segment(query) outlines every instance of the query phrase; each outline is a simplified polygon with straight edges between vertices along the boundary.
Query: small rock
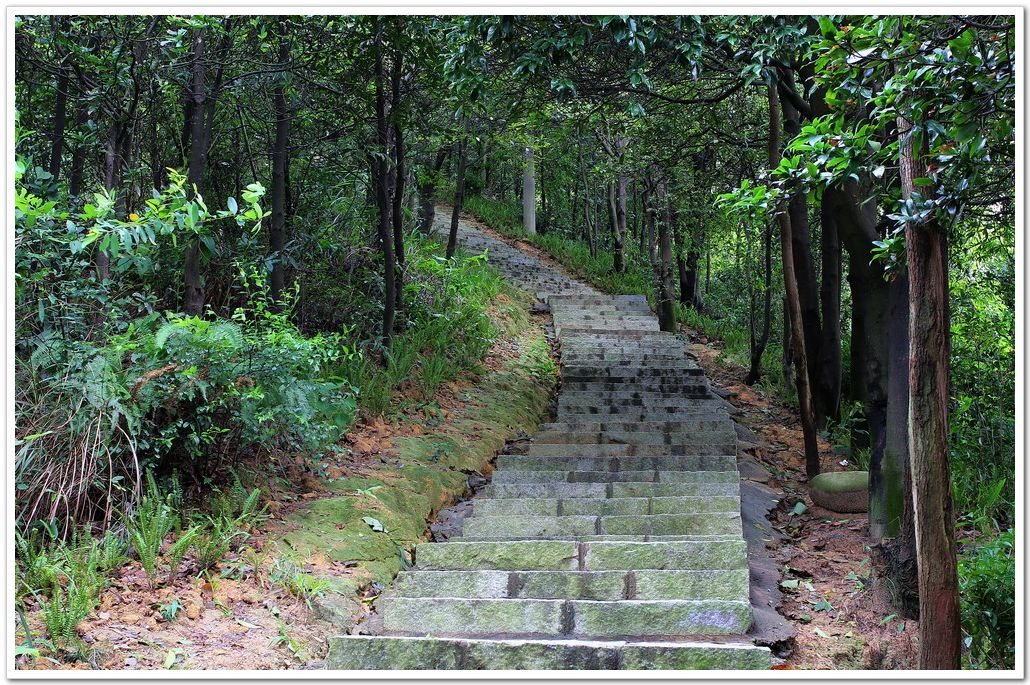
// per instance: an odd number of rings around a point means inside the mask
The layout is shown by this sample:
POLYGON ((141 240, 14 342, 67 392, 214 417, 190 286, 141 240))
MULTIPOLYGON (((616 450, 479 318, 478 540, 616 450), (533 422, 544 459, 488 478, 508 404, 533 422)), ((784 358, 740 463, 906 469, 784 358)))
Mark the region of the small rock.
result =
POLYGON ((142 622, 143 618, 139 613, 129 612, 121 615, 122 622, 132 625, 137 625, 142 622))
POLYGON ((200 606, 195 603, 190 603, 186 609, 186 613, 187 617, 191 620, 196 620, 200 615, 200 606))

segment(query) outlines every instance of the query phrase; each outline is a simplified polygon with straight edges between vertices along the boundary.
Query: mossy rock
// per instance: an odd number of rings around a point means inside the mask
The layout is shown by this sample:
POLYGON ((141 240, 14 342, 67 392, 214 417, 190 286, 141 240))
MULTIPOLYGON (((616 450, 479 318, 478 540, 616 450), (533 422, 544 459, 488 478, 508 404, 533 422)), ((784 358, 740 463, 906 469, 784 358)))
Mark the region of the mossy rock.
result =
POLYGON ((843 471, 843 472, 821 473, 810 481, 810 493, 813 501, 818 505, 833 512, 842 513, 859 513, 868 511, 868 498, 869 474, 865 471, 843 471))

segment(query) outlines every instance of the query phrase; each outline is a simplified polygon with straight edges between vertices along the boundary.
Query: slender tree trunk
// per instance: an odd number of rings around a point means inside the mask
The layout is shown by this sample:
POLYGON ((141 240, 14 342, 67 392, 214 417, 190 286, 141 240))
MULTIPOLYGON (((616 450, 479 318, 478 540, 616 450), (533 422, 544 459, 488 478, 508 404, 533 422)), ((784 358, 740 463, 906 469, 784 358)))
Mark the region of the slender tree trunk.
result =
MULTIPOLYGON (((615 230, 614 234, 615 244, 615 260, 614 265, 617 272, 624 273, 626 269, 625 250, 627 227, 627 189, 628 179, 626 175, 619 173, 615 189, 615 230)), ((620 141, 620 151, 626 144, 620 141)))
MULTIPOLYGON (((207 138, 205 134, 204 107, 206 99, 204 53, 206 36, 203 29, 194 29, 192 37, 192 79, 190 121, 190 150, 187 176, 191 197, 200 194, 200 190, 207 157, 207 138)), ((200 241, 195 238, 189 241, 184 262, 184 275, 185 287, 184 308, 187 315, 200 316, 204 311, 205 294, 202 279, 200 241)))
POLYGON ((659 222, 658 228, 659 256, 659 283, 657 307, 660 329, 666 332, 676 332, 675 295, 672 272, 672 259, 671 228, 673 220, 673 214, 665 185, 659 186, 660 198, 664 206, 663 220, 659 222))
POLYGON ((49 164, 49 172, 53 177, 55 181, 60 177, 67 122, 67 97, 70 84, 70 70, 66 63, 68 58, 66 57, 61 66, 57 83, 57 88, 51 137, 51 150, 49 164))
POLYGON ((536 235, 536 202, 534 153, 531 141, 524 149, 524 165, 522 181, 523 225, 524 230, 527 235, 536 235))
POLYGON ((419 186, 420 214, 421 223, 418 230, 425 236, 430 235, 435 217, 436 185, 438 176, 448 155, 449 148, 442 144, 436 155, 428 180, 419 186))
MULTIPOLYGON (((950 331, 947 230, 933 215, 922 223, 910 225, 905 233, 909 280, 909 379, 908 442, 912 481, 920 606, 920 669, 960 669, 961 638, 956 550, 954 537, 955 523, 948 444, 948 420, 950 331)), ((899 136, 901 140, 900 174, 903 199, 909 200, 914 193, 917 179, 928 177, 925 164, 925 135, 922 149, 915 151, 908 122, 899 119, 899 136)), ((924 193, 932 193, 932 186, 924 186, 924 193)))
POLYGON ((395 291, 395 305, 398 310, 403 308, 404 267, 405 257, 403 222, 404 217, 403 204, 406 174, 404 133, 401 118, 401 81, 403 65, 403 54, 398 52, 394 58, 391 76, 392 98, 390 113, 393 123, 394 164, 392 174, 392 223, 395 259, 397 268, 395 291))
POLYGON ((449 259, 454 256, 457 246, 457 234, 459 223, 459 215, 463 206, 465 190, 465 176, 467 160, 467 143, 468 137, 467 130, 460 144, 456 180, 456 186, 455 201, 452 214, 446 255, 449 259))
POLYGON ((389 190, 389 125, 386 109, 386 88, 383 55, 383 29, 382 20, 378 20, 376 29, 374 45, 375 60, 374 73, 376 140, 378 154, 373 160, 376 205, 378 210, 378 238, 384 257, 384 286, 382 331, 381 335, 383 347, 388 350, 392 343, 395 312, 396 292, 396 269, 391 230, 391 206, 389 190))
MULTIPOLYGON (((287 160, 289 152, 290 114, 287 106, 285 85, 281 80, 273 92, 273 110, 275 118, 275 136, 271 155, 272 161, 271 213, 269 228, 269 247, 272 254, 273 264, 270 281, 271 296, 276 302, 280 299, 285 283, 284 251, 286 240, 286 204, 287 160)), ((285 27, 280 22, 280 34, 279 64, 287 64, 290 59, 290 45, 284 33, 285 27)))
MULTIPOLYGON (((77 197, 81 192, 85 158, 87 146, 80 143, 76 143, 72 152, 72 156, 69 180, 69 194, 73 197, 77 197)), ((79 132, 85 127, 89 119, 89 112, 86 103, 80 100, 76 107, 76 128, 79 132)))
POLYGON ((753 342, 751 350, 750 367, 745 383, 752 386, 762 375, 762 359, 769 340, 771 324, 772 270, 772 226, 768 223, 763 229, 764 257, 764 286, 761 334, 753 342))
MULTIPOLYGON (((792 232, 791 219, 788 212, 778 213, 785 290, 791 321, 792 354, 795 370, 795 382, 798 394, 801 421, 804 437, 806 464, 806 473, 811 479, 820 473, 820 461, 817 440, 815 417, 812 402, 801 310, 792 249, 792 232)), ((779 143, 779 111, 774 87, 769 87, 770 133, 769 150, 771 167, 775 167, 780 160, 779 143)))

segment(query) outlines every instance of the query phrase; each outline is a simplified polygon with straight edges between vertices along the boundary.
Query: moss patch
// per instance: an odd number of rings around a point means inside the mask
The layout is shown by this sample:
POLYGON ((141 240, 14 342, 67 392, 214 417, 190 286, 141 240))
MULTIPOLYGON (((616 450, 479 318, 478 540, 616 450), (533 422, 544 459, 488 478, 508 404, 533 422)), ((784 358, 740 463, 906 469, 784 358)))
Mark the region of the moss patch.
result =
POLYGON ((388 583, 408 562, 413 545, 425 538, 427 521, 465 492, 469 472, 489 470, 489 463, 508 440, 522 433, 534 431, 544 418, 556 381, 556 370, 541 328, 531 324, 526 312, 531 298, 522 293, 499 295, 495 309, 504 335, 499 344, 519 351, 496 368, 485 372, 476 383, 458 395, 460 409, 452 411, 445 422, 424 426, 424 434, 392 438, 391 458, 364 475, 337 480, 327 486, 333 495, 310 503, 288 515, 273 542, 279 553, 301 564, 326 565, 341 564, 348 569, 347 578, 328 576, 337 595, 321 598, 322 614, 347 627, 360 602, 346 601, 370 582, 388 583))

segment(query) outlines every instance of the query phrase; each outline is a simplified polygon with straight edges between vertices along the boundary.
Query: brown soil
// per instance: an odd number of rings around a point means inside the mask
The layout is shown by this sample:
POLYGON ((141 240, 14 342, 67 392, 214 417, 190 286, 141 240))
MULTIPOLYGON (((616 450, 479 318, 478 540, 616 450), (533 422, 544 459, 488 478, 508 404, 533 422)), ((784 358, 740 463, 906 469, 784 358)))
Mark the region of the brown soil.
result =
MULTIPOLYGON (((805 484, 803 437, 797 413, 759 389, 744 385, 745 369, 724 360, 717 342, 710 342, 695 331, 683 327, 691 342, 689 346, 715 387, 727 392, 729 401, 740 413, 734 418, 758 437, 758 445, 745 450, 769 471, 768 484, 783 495, 779 507, 770 514, 773 526, 786 537, 783 541, 769 543, 771 556, 782 565, 781 587, 785 598, 778 611, 794 625, 798 633, 791 652, 779 669, 903 669, 917 667, 917 622, 896 617, 887 588, 876 582, 869 555, 868 518, 866 514, 837 514, 814 505, 805 484)), ((822 470, 842 470, 827 442, 820 439, 822 470)))

